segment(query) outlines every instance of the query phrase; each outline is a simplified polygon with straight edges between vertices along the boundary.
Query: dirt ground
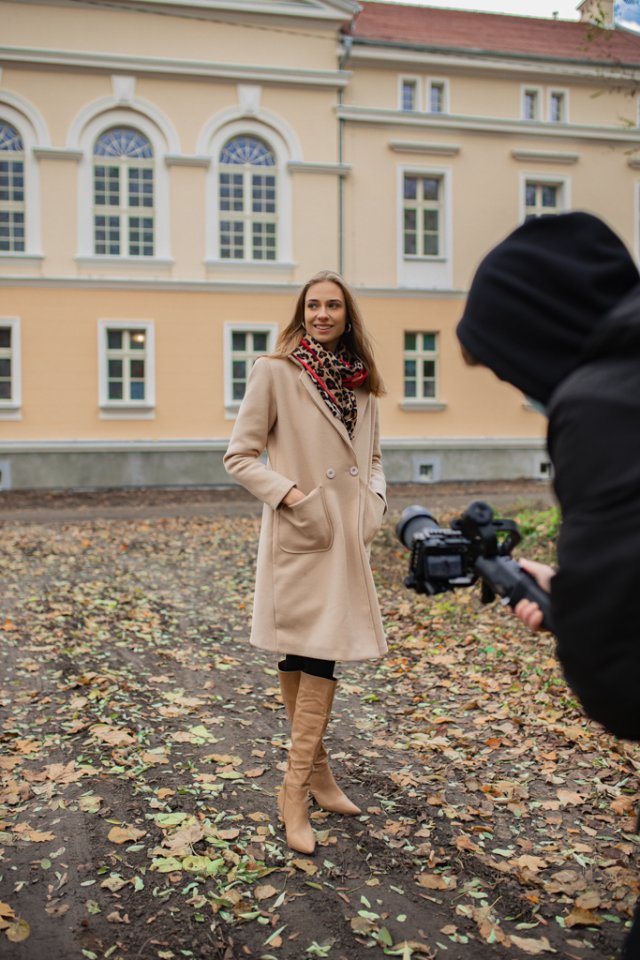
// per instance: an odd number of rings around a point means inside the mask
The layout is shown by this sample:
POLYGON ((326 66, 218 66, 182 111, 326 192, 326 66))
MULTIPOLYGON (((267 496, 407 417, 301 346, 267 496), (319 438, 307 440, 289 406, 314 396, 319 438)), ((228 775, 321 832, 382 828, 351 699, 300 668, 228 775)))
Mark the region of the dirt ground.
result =
POLYGON ((501 515, 518 517, 530 555, 550 556, 556 520, 548 487, 535 483, 392 487, 389 518, 371 554, 391 651, 381 662, 339 666, 340 681, 327 741, 337 776, 364 813, 352 819, 312 810, 319 845, 313 858, 288 851, 275 813, 275 795, 286 761, 287 731, 273 659, 247 647, 259 508, 239 489, 0 492, 0 956, 18 960, 147 960, 256 958, 359 960, 381 956, 467 960, 554 955, 571 960, 610 960, 617 955, 638 892, 635 823, 640 753, 585 720, 558 672, 550 635, 530 635, 498 604, 480 605, 477 587, 426 600, 403 587, 408 557, 393 533, 401 508, 419 501, 446 523, 473 499, 486 499, 501 515))

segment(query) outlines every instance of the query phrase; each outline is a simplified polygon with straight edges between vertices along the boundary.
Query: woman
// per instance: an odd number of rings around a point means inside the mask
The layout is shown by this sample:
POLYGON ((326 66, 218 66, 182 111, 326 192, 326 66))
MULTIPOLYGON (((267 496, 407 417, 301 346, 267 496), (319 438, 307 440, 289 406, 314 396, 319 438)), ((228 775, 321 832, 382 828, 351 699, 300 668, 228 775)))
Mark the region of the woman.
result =
POLYGON ((336 785, 322 740, 329 719, 336 686, 333 672, 335 661, 354 661, 382 656, 387 650, 369 560, 369 547, 386 511, 385 480, 381 465, 376 396, 384 392, 359 310, 345 282, 336 274, 325 270, 308 280, 299 295, 292 320, 281 333, 273 356, 259 358, 253 366, 225 458, 226 470, 264 504, 258 555, 251 644, 283 656, 278 665, 282 697, 291 725, 291 744, 287 770, 278 801, 290 848, 310 855, 316 846, 308 816, 309 792, 324 809, 354 816, 361 812, 336 785), (266 465, 259 459, 265 448, 269 457, 266 465))

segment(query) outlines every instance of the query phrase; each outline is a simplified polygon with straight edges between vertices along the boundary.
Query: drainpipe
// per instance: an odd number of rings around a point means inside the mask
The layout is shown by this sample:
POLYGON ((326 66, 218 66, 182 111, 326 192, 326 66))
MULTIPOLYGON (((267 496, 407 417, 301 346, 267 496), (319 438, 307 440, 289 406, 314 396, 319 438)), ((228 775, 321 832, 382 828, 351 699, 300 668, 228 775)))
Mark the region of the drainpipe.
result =
MULTIPOLYGON (((344 272, 344 177, 340 171, 338 178, 338 271, 341 276, 344 272)), ((338 120, 338 163, 341 168, 344 161, 344 134, 345 122, 339 115, 338 120)), ((339 70, 344 70, 348 62, 353 42, 353 37, 344 35, 343 40, 343 53, 339 63, 339 70)), ((343 103, 343 87, 338 87, 338 106, 341 107, 343 103)))

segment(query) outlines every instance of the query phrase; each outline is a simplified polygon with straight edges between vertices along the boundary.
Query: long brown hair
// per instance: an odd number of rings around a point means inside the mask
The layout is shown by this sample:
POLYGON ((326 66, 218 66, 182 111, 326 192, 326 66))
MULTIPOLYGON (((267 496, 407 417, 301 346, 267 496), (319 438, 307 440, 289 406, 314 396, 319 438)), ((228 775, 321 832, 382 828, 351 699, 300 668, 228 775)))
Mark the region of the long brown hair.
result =
POLYGON ((341 341, 351 353, 360 358, 368 372, 368 376, 363 385, 367 389, 375 396, 380 396, 386 392, 380 375, 375 363, 372 346, 364 325, 363 319, 353 293, 340 275, 332 271, 325 270, 317 273, 308 280, 302 288, 296 302, 292 318, 279 335, 273 356, 284 358, 289 356, 294 352, 305 335, 304 319, 306 297, 309 290, 313 285, 327 281, 332 282, 339 286, 344 297, 348 330, 343 333, 341 341))

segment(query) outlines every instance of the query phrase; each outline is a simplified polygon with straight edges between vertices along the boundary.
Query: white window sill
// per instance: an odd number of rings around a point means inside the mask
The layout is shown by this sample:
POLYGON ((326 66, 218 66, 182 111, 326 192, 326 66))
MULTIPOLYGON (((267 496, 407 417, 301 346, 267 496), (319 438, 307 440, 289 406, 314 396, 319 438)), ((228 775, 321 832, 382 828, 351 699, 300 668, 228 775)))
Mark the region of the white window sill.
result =
POLYGON ((75 261, 79 267, 93 268, 98 267, 113 268, 140 269, 144 269, 148 270, 161 268, 166 269, 172 266, 174 262, 172 258, 152 257, 108 256, 89 255, 84 256, 76 256, 75 261))
POLYGON ((240 407, 240 401, 233 401, 235 402, 226 403, 224 408, 225 412, 224 416, 226 420, 235 420, 240 407))
POLYGON ((257 261, 251 260, 225 259, 208 259, 204 261, 207 268, 211 270, 231 270, 235 272, 250 272, 257 271, 266 272, 279 273, 290 272, 296 267, 295 263, 287 261, 267 260, 261 260, 257 261))
POLYGON ((403 255, 404 262, 413 263, 417 262, 426 263, 448 263, 448 258, 444 256, 432 256, 424 255, 426 256, 412 255, 403 255))
POLYGON ((118 404, 105 404, 100 404, 100 419, 105 420, 150 420, 155 419, 155 406, 147 403, 141 404, 130 404, 126 403, 118 404))
POLYGON ((29 263, 36 261, 44 261, 44 254, 21 252, 14 252, 2 251, 0 254, 0 262, 4 261, 10 263, 22 262, 29 263))
POLYGON ((433 400, 415 399, 417 400, 405 399, 399 405, 404 412, 439 412, 447 409, 447 404, 443 402, 433 400))
POLYGON ((0 403, 0 420, 21 420, 22 416, 21 405, 10 402, 0 403))

